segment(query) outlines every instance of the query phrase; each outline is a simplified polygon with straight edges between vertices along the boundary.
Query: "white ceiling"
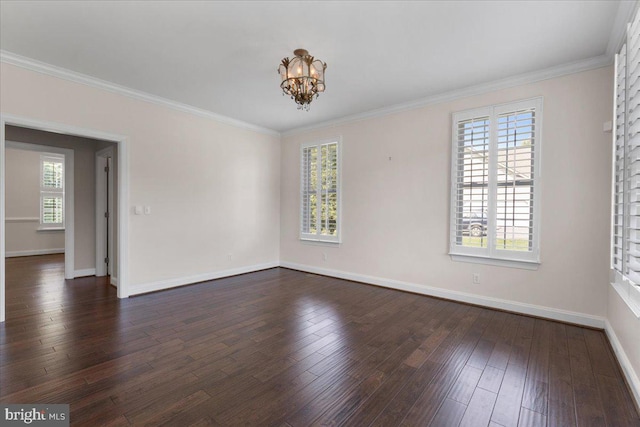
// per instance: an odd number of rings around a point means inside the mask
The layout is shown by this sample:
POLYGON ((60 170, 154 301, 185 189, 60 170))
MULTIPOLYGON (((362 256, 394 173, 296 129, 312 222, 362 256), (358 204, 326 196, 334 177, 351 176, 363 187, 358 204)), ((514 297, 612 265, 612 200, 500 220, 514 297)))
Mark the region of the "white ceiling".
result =
POLYGON ((518 75, 604 55, 610 55, 621 17, 626 20, 634 2, 602 1, 528 1, 332 2, 298 1, 229 2, 149 1, 1 1, 0 6, 0 49, 6 51, 273 130, 286 131, 518 75), (326 92, 312 103, 310 112, 298 111, 293 101, 281 95, 277 67, 284 56, 291 56, 295 48, 304 48, 327 63, 326 92))

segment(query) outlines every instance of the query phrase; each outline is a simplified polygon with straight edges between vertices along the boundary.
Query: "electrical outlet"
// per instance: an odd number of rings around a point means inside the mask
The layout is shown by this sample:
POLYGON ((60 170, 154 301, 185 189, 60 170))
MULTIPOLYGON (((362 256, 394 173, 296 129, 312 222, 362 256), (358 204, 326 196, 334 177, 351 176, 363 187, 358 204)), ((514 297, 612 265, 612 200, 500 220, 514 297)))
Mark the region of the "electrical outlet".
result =
POLYGON ((473 284, 480 284, 480 274, 478 273, 474 273, 472 277, 473 284))
POLYGON ((328 258, 326 253, 322 253, 323 261, 327 261, 328 258))
POLYGON ((229 253, 228 256, 228 260, 231 261, 233 257, 232 253, 229 253))

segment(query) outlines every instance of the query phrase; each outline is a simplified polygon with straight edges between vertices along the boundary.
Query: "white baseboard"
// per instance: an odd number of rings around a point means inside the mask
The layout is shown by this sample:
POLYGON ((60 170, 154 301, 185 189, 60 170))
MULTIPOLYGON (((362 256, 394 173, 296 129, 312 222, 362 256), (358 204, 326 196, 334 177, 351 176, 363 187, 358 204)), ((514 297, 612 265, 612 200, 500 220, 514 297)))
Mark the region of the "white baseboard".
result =
POLYGON ((640 408, 640 380, 632 365, 611 324, 606 319, 605 324, 605 332, 612 346, 617 359, 623 371, 625 377, 636 403, 637 408, 640 408))
POLYGON ((512 301, 444 289, 435 287, 352 273, 287 262, 281 262, 279 266, 287 268, 369 284, 436 297, 499 309, 529 315, 602 329, 605 327, 605 319, 601 317, 548 307, 512 301))
POLYGON ((168 289, 176 287, 226 277, 253 272, 280 266, 279 262, 271 262, 267 263, 254 265, 219 271, 172 279, 158 281, 135 285, 131 285, 130 296, 151 292, 168 289))
POLYGON ((118 279, 115 277, 111 276, 110 279, 110 284, 116 287, 117 287, 118 283, 118 279))
POLYGON ((34 250, 12 251, 8 251, 4 254, 6 258, 15 257, 30 256, 39 255, 56 254, 65 253, 65 248, 55 248, 53 249, 44 249, 34 250))
POLYGON ((96 268, 88 268, 90 269, 75 270, 74 273, 74 278, 90 276, 95 276, 96 272, 96 268))

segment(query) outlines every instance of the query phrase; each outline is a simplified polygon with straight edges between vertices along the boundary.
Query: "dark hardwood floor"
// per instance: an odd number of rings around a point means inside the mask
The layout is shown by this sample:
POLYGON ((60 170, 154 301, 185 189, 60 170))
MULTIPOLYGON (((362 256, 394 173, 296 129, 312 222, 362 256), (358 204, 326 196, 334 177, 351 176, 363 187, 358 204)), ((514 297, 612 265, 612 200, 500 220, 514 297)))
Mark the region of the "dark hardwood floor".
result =
POLYGON ((305 426, 315 425, 384 426, 639 426, 640 420, 604 334, 600 331, 278 268, 121 300, 103 278, 85 278, 64 282, 62 255, 7 259, 7 320, 0 328, 0 403, 70 403, 72 425, 242 425, 305 426))

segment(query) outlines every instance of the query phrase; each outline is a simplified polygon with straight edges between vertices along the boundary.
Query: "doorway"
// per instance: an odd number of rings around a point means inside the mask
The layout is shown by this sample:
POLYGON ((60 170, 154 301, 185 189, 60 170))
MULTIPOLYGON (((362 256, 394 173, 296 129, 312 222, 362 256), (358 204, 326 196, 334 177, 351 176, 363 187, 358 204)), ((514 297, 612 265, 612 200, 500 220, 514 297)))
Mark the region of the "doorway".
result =
MULTIPOLYGON (((5 200, 5 166, 6 130, 7 126, 13 126, 71 136, 101 140, 115 145, 115 159, 118 165, 117 174, 114 178, 114 192, 116 198, 113 203, 117 209, 113 214, 115 224, 113 234, 117 250, 112 250, 115 255, 116 261, 113 266, 113 274, 117 276, 117 298, 125 298, 129 296, 128 281, 128 222, 129 218, 128 207, 128 139, 124 136, 58 123, 46 122, 5 114, 0 116, 0 170, 0 230, 0 322, 6 321, 6 299, 5 286, 6 270, 5 257, 6 253, 5 200)), ((68 214, 66 220, 69 225, 73 219, 73 213, 70 219, 68 214)))
MULTIPOLYGON (((23 160, 18 163, 23 175, 18 190, 18 183, 10 188, 13 192, 7 191, 5 175, 5 185, 2 190, 5 201, 10 194, 29 192, 33 188, 22 188, 29 185, 29 178, 38 176, 43 179, 42 171, 37 170, 42 167, 42 160, 38 165, 38 158, 47 160, 49 156, 59 156, 62 162, 63 202, 62 218, 64 222, 48 227, 42 222, 44 204, 42 198, 39 203, 35 200, 30 200, 31 204, 38 203, 39 207, 31 208, 23 206, 26 210, 16 217, 5 217, 5 222, 16 223, 21 223, 31 226, 26 229, 20 226, 20 230, 12 240, 28 241, 35 246, 16 251, 13 247, 7 252, 7 239, 9 234, 6 229, 6 224, 2 235, 5 246, 5 257, 13 255, 21 256, 54 253, 59 252, 61 246, 64 254, 64 279, 71 279, 75 278, 75 185, 75 162, 74 150, 66 148, 14 141, 5 141, 5 159, 6 157, 6 149, 13 149, 17 153, 25 153, 14 160, 23 160), (32 241, 47 234, 59 234, 63 234, 63 245, 56 245, 52 248, 44 248, 32 241), (23 161, 27 153, 32 161, 23 161), (36 239, 30 238, 35 235, 36 239)), ((41 183, 32 183, 36 188, 41 189, 41 183)), ((3 170, 6 174, 8 164, 3 166, 3 170)), ((27 203, 19 203, 23 205, 27 203)))

